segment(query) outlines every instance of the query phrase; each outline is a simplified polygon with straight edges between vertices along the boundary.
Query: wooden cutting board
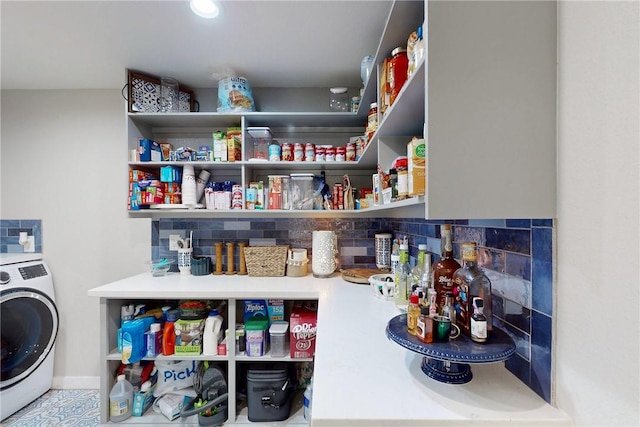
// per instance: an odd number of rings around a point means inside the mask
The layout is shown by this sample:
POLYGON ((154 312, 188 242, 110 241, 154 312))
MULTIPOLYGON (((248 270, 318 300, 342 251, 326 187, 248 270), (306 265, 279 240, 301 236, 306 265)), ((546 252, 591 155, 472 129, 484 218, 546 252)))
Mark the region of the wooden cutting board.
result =
POLYGON ((369 284, 368 280, 370 276, 377 274, 381 274, 390 273, 386 270, 375 269, 357 268, 352 269, 341 269, 342 277, 344 280, 352 283, 365 284, 369 284))

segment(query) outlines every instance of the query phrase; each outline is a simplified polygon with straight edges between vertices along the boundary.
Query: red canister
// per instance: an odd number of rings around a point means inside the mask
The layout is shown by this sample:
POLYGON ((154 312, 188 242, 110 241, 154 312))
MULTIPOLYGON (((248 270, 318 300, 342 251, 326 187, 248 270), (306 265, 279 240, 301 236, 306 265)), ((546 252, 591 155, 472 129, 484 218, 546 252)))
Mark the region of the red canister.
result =
POLYGON ((395 100, 407 79, 408 59, 406 49, 401 47, 397 47, 392 52, 392 57, 389 63, 390 68, 389 73, 390 99, 390 105, 393 105, 395 100))

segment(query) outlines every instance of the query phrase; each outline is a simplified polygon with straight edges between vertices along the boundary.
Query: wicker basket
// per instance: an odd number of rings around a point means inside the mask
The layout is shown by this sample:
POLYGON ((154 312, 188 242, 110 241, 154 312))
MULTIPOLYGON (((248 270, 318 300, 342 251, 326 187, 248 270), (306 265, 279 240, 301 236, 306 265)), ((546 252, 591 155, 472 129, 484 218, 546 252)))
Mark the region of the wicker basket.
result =
POLYGON ((244 248, 244 252, 248 275, 257 277, 276 276, 284 276, 286 266, 288 251, 288 245, 281 246, 249 246, 244 248))

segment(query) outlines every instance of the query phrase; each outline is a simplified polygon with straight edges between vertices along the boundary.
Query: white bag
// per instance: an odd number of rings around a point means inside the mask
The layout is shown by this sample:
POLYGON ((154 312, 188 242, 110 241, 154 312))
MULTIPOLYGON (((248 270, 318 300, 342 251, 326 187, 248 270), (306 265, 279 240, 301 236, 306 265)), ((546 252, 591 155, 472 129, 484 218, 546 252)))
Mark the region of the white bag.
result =
POLYGON ((158 371, 158 377, 157 386, 154 392, 154 397, 158 397, 171 392, 175 392, 182 389, 193 386, 194 382, 193 380, 197 371, 197 361, 193 360, 169 361, 159 359, 155 361, 155 366, 158 371))

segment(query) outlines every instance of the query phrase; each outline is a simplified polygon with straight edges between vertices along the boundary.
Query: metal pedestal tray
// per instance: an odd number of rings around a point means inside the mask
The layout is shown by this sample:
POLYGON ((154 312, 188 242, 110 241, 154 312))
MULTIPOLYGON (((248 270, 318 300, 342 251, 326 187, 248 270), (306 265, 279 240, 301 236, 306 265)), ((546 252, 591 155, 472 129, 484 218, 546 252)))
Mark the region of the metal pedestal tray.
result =
POLYGON ((425 356, 422 363, 421 369, 427 376, 441 382, 452 384, 463 384, 472 380, 472 374, 469 364, 494 363, 508 359, 515 353, 516 347, 511 337, 501 330, 494 327, 492 331, 488 342, 483 344, 476 343, 466 336, 462 335, 455 339, 445 342, 424 343, 407 331, 407 314, 400 314, 389 321, 386 328, 386 335, 392 341, 407 349, 425 356))

